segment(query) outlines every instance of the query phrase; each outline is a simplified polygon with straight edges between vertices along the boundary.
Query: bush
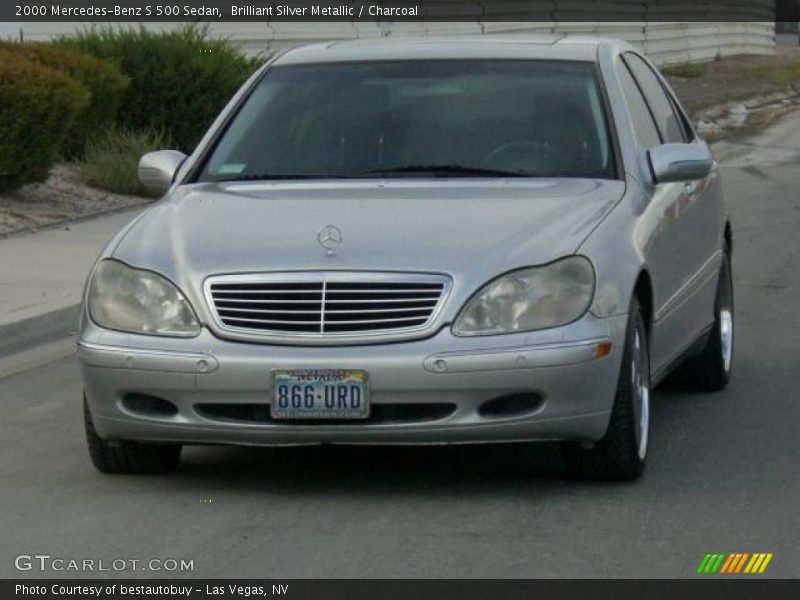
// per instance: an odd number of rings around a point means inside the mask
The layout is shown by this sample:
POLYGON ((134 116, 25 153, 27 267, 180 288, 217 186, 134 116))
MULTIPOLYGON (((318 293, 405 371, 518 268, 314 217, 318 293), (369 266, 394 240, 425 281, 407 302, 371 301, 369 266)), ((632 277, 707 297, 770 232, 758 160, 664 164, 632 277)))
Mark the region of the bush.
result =
POLYGON ((132 195, 152 195, 152 191, 144 187, 138 180, 138 161, 143 154, 166 146, 168 142, 164 134, 153 130, 147 130, 140 132, 128 132, 115 129, 106 131, 88 144, 84 158, 79 165, 81 177, 87 184, 117 193, 132 195))
POLYGON ((89 105, 89 93, 77 82, 60 72, 30 61, 15 53, 0 48, 0 188, 13 189, 25 183, 45 180, 50 170, 59 157, 59 151, 76 118, 89 105))
POLYGON ((32 62, 38 63, 62 72, 82 84, 90 94, 90 104, 75 119, 62 148, 62 154, 67 158, 80 158, 88 140, 99 131, 112 125, 123 98, 123 94, 128 84, 128 80, 115 65, 82 53, 44 43, 22 43, 0 42, 0 50, 12 52, 32 62))
POLYGON ((155 32, 143 29, 92 28, 69 37, 59 38, 58 44, 116 63, 130 80, 117 121, 121 129, 137 131, 150 128, 167 131, 175 146, 187 153, 192 150, 218 113, 237 89, 255 69, 254 62, 246 57, 226 40, 209 39, 207 27, 186 26, 178 30, 155 32))

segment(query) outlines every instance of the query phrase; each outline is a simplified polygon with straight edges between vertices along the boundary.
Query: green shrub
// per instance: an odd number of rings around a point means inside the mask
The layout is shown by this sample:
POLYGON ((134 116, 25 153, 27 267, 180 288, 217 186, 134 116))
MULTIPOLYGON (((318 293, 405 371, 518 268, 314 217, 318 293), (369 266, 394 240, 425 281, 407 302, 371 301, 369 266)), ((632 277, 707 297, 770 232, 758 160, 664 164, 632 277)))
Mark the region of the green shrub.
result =
POLYGON ((82 84, 90 94, 90 102, 86 109, 77 116, 66 138, 62 153, 67 158, 80 158, 88 140, 99 131, 112 125, 123 98, 123 94, 128 84, 128 80, 115 65, 80 52, 46 43, 22 43, 0 42, 0 49, 13 52, 32 62, 38 63, 60 71, 82 84))
POLYGON ((164 134, 154 130, 147 130, 140 132, 129 132, 116 129, 110 129, 101 134, 88 144, 84 158, 79 165, 81 177, 85 183, 97 187, 117 193, 132 195, 153 195, 138 181, 138 161, 143 154, 167 146, 168 142, 164 134))
POLYGON ((121 129, 136 131, 152 128, 166 131, 177 148, 189 153, 218 113, 237 89, 255 69, 254 62, 246 57, 225 39, 210 39, 207 27, 186 26, 172 31, 153 32, 141 28, 92 28, 69 37, 60 38, 57 43, 116 63, 131 80, 116 122, 121 129))
POLYGON ((89 94, 82 85, 60 72, 30 61, 14 53, 0 48, 0 188, 13 189, 25 183, 45 180, 51 168, 58 159, 60 149, 75 119, 89 105, 89 94))

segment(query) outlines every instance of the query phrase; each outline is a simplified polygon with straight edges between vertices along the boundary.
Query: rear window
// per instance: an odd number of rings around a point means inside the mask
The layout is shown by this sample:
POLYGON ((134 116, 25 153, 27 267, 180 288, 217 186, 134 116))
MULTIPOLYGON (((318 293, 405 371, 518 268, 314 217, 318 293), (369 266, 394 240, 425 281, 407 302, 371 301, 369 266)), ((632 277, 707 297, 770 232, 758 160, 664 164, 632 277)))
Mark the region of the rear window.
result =
POLYGON ((617 178, 605 111, 594 64, 562 61, 435 60, 327 64, 275 67, 269 70, 251 93, 215 147, 199 177, 199 181, 252 180, 278 178, 345 178, 424 177, 432 175, 604 178, 617 178))

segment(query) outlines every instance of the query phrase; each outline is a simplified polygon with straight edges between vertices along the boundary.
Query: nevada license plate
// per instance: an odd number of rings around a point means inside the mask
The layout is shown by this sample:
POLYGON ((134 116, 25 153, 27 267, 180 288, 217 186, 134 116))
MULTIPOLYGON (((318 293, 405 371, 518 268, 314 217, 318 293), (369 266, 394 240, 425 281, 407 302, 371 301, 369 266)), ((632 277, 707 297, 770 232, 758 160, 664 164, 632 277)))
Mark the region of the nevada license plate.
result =
POLYGON ((274 419, 363 419, 369 417, 368 382, 367 372, 360 370, 310 370, 272 370, 272 398, 270 407, 271 415, 274 419))

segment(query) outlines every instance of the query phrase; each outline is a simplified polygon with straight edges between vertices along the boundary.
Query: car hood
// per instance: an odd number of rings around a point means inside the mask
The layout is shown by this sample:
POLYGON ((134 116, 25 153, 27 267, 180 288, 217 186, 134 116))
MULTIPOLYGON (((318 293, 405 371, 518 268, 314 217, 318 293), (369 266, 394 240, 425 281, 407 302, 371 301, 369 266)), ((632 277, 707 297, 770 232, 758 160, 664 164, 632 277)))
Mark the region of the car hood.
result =
POLYGON ((202 282, 209 275, 271 271, 332 270, 424 271, 450 274, 454 281, 453 294, 472 293, 475 287, 505 271, 519 267, 546 263, 574 252, 591 231, 607 215, 624 193, 623 181, 571 179, 524 180, 520 179, 452 180, 352 181, 196 184, 179 188, 136 221, 113 249, 113 256, 134 266, 156 270, 174 281, 191 296, 202 297, 202 282), (317 240, 321 228, 334 224, 341 232, 341 245, 329 256, 317 240))

